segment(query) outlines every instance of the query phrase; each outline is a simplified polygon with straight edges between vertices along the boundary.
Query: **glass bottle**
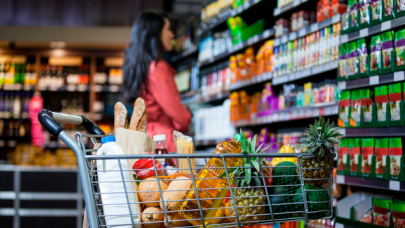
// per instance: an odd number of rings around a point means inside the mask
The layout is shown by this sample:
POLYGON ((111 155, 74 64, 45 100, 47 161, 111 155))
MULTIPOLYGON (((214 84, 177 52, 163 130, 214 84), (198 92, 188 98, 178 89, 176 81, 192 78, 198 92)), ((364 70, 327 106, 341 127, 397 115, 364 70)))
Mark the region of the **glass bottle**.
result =
MULTIPOLYGON (((205 220, 204 221, 206 225, 216 221, 212 219, 207 218, 214 218, 219 216, 220 210, 216 210, 221 206, 224 196, 225 198, 229 191, 229 185, 227 179, 220 179, 219 176, 226 171, 223 169, 217 169, 224 166, 222 158, 211 158, 203 169, 198 173, 198 177, 195 181, 196 188, 198 192, 199 202, 201 209, 214 208, 210 210, 202 210, 203 215, 205 220)), ((202 225, 202 219, 200 219, 200 214, 198 210, 198 204, 193 184, 185 196, 187 200, 181 203, 178 209, 180 211, 179 215, 186 219, 195 226, 202 225), (190 220, 195 219, 197 220, 190 220)), ((218 144, 212 154, 241 153, 241 145, 239 141, 240 136, 236 135, 233 141, 225 141, 218 144)), ((225 158, 226 168, 237 167, 243 164, 242 158, 225 158)))
MULTIPOLYGON (((156 154, 168 154, 168 153, 166 145, 166 135, 157 135, 153 136, 153 138, 154 141, 156 146, 155 153, 156 154)), ((173 160, 168 158, 166 160, 165 158, 165 163, 168 167, 168 169, 171 168, 175 168, 176 166, 173 160)))

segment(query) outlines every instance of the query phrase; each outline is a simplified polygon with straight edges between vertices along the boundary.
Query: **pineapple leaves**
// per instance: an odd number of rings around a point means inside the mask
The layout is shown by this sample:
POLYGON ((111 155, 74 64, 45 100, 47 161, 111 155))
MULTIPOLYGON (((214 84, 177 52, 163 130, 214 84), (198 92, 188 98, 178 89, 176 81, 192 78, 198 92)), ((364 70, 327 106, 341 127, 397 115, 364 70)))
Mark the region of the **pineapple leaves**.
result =
POLYGON ((246 184, 250 185, 248 184, 250 184, 252 175, 250 174, 252 174, 251 165, 249 164, 245 164, 245 176, 246 184))
POLYGON ((256 134, 251 142, 250 140, 251 146, 251 153, 255 153, 256 143, 256 136, 257 136, 256 134))
POLYGON ((260 172, 260 166, 257 160, 252 160, 251 163, 255 168, 256 170, 260 172))

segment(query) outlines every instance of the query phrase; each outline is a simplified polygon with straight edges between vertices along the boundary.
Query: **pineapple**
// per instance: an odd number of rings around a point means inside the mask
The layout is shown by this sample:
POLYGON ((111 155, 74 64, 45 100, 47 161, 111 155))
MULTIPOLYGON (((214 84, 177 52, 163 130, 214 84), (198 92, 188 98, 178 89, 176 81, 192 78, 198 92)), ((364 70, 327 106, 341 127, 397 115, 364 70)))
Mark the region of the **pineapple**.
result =
MULTIPOLYGON (((236 222, 236 217, 237 215, 240 222, 248 222, 260 220, 263 218, 259 214, 265 214, 265 205, 267 204, 264 186, 261 181, 262 179, 261 172, 259 163, 256 157, 250 158, 243 158, 243 166, 234 168, 230 173, 230 177, 235 185, 232 189, 233 196, 235 200, 229 199, 226 205, 225 214, 229 217, 233 216, 234 218, 227 218, 232 222, 236 222), (235 213, 234 204, 236 205, 237 214, 235 213), (248 198, 243 198, 247 196, 253 196, 248 198)), ((261 145, 255 150, 256 140, 256 136, 252 139, 246 140, 241 130, 241 139, 242 153, 247 154, 261 153, 267 150, 268 147, 260 151, 261 145)), ((267 166, 263 158, 261 162, 263 166, 267 166)))
MULTIPOLYGON (((334 123, 329 123, 329 119, 326 123, 324 118, 321 116, 318 122, 316 119, 314 125, 310 125, 304 134, 306 136, 301 140, 305 143, 299 145, 294 148, 296 153, 308 153, 314 155, 321 156, 318 158, 301 158, 301 168, 321 168, 319 169, 302 169, 304 179, 316 179, 314 180, 305 180, 305 184, 308 184, 319 187, 328 182, 328 179, 322 180, 322 179, 331 177, 332 169, 331 170, 333 158, 329 158, 321 157, 325 154, 335 153, 334 145, 341 142, 336 138, 344 136, 338 132, 337 133, 337 128, 333 127, 334 123)), ((298 173, 298 167, 297 170, 298 173)))

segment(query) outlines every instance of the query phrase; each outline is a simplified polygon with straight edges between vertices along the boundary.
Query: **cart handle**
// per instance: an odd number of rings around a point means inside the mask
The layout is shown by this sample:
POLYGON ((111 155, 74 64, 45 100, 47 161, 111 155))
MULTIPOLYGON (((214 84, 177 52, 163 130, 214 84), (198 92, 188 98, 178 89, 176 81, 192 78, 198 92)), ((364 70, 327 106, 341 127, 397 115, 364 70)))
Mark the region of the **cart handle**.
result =
POLYGON ((100 129, 97 125, 85 116, 78 116, 59 113, 55 112, 51 112, 50 110, 42 109, 38 114, 38 119, 42 126, 50 133, 55 137, 58 137, 63 130, 63 128, 60 123, 74 124, 78 126, 83 126, 90 134, 101 135, 105 135, 104 131, 100 129))

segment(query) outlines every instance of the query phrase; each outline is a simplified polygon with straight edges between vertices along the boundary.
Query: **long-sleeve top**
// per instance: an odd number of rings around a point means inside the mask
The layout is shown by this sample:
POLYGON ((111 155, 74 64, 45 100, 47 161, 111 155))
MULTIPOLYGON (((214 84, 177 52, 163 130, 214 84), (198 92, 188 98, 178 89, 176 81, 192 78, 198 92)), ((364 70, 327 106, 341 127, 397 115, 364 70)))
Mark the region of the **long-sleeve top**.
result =
POLYGON ((147 84, 147 91, 144 87, 141 96, 145 102, 147 110, 147 132, 150 136, 162 134, 166 134, 166 144, 169 152, 176 152, 173 139, 173 130, 182 131, 187 131, 191 121, 191 114, 187 108, 181 103, 181 99, 174 80, 175 71, 165 60, 159 60, 158 64, 154 61, 150 64, 147 84))

